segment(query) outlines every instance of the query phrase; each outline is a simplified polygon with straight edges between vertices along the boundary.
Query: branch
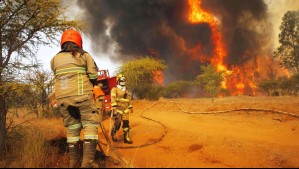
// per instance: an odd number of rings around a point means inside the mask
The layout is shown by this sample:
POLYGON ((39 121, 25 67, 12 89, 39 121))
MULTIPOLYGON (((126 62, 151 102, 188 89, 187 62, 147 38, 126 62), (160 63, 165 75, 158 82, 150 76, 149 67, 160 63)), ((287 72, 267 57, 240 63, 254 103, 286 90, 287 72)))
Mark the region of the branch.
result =
POLYGON ((30 1, 28 0, 24 0, 24 2, 18 7, 20 8, 18 8, 14 11, 13 11, 9 17, 5 20, 3 22, 0 26, 0 28, 1 28, 9 22, 13 17, 14 15, 15 17, 15 14, 19 12, 22 8, 22 7, 28 3, 30 1))

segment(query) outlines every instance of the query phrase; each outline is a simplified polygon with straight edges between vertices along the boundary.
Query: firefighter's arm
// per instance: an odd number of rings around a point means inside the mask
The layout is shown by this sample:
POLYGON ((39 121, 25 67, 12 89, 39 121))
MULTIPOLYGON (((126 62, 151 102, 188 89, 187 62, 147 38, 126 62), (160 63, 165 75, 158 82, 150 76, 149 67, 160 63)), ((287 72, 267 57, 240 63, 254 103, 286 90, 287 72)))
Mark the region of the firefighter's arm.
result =
POLYGON ((117 101, 116 96, 117 98, 116 93, 116 88, 114 88, 116 87, 112 88, 111 93, 111 105, 112 107, 116 107, 117 105, 116 99, 117 101))
POLYGON ((117 113, 116 109, 117 103, 116 89, 117 90, 114 86, 114 88, 112 88, 111 93, 111 106, 113 110, 114 113, 117 113))
POLYGON ((51 69, 54 73, 55 70, 54 69, 54 58, 56 57, 53 57, 50 63, 51 63, 51 69))
POLYGON ((133 113, 133 107, 131 103, 132 96, 131 93, 127 92, 127 99, 129 100, 128 105, 128 106, 127 110, 131 113, 133 113))
POLYGON ((97 85, 94 83, 96 83, 98 76, 98 68, 95 62, 94 63, 94 59, 89 55, 91 54, 85 53, 84 55, 86 59, 86 69, 87 69, 86 71, 88 76, 90 80, 93 84, 93 85, 97 85))

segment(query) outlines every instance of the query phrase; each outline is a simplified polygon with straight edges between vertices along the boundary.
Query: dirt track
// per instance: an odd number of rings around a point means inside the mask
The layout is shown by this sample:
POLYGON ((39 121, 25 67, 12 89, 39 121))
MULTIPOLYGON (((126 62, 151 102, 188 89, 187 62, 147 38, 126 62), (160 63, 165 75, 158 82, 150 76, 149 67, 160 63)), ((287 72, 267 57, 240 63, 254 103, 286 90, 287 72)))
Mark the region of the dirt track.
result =
MULTIPOLYGON (((147 117, 158 121, 165 125, 167 129, 167 133, 161 141, 152 145, 140 148, 123 149, 117 148, 121 155, 135 167, 148 168, 153 168, 160 167, 162 168, 219 167, 299 167, 299 119, 289 116, 260 111, 240 111, 221 114, 195 114, 193 115, 182 112, 172 101, 181 106, 182 110, 195 112, 214 111, 241 108, 259 108, 289 112, 299 115, 299 97, 251 97, 240 96, 236 97, 219 98, 212 102, 211 99, 186 99, 162 100, 156 105, 145 111, 144 110, 156 102, 140 101, 133 101, 134 112, 131 116, 131 136, 134 142, 132 146, 142 145, 154 142, 161 138, 165 130, 162 125, 140 117, 141 114, 147 117)), ((120 142, 113 145, 118 146, 131 146, 120 142)), ((108 129, 109 121, 105 120, 104 125, 108 129)), ((122 132, 118 131, 118 137, 122 140, 122 132)))

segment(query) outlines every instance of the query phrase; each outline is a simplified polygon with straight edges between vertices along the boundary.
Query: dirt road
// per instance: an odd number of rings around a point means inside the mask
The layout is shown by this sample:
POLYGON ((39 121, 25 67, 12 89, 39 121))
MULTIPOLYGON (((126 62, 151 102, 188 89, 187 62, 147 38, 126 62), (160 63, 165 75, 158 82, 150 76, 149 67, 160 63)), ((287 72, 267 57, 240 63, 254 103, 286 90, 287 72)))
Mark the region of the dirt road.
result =
MULTIPOLYGON (((260 108, 287 112, 299 115, 299 98, 295 97, 255 97, 237 96, 239 97, 217 98, 214 102, 210 99, 160 99, 160 102, 138 101, 133 101, 134 111, 131 115, 131 136, 134 142, 133 145, 124 144, 120 142, 113 145, 122 147, 146 145, 157 141, 157 143, 140 148, 118 149, 120 153, 133 167, 150 168, 154 168, 159 167, 163 168, 220 167, 299 167, 299 119, 290 116, 261 111, 240 111, 216 114, 188 114, 181 111, 190 112, 207 112, 223 110, 228 110, 240 108, 260 108), (141 115, 160 122, 161 124, 155 122, 141 117, 141 115), (165 132, 165 137, 161 138, 165 132)), ((109 121, 105 119, 104 124, 108 130, 109 121)), ((121 139, 123 139, 121 130, 117 136, 121 139)))

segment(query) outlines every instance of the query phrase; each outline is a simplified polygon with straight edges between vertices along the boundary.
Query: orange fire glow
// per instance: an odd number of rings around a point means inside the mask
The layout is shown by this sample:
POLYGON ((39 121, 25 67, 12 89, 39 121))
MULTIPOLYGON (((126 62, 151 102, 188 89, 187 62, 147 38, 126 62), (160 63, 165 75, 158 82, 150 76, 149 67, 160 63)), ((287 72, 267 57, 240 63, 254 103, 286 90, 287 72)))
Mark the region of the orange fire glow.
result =
MULTIPOLYGON (((255 95, 255 89, 256 87, 252 77, 246 77, 253 73, 246 72, 242 69, 236 66, 231 69, 233 70, 228 70, 227 65, 223 62, 227 56, 227 51, 221 33, 218 29, 219 24, 217 23, 217 19, 208 11, 201 8, 201 0, 187 0, 190 8, 189 12, 188 17, 189 22, 193 24, 202 23, 209 23, 212 33, 212 39, 215 45, 214 53, 212 57, 208 61, 216 67, 217 71, 221 71, 224 72, 224 80, 221 84, 222 88, 227 89, 231 92, 232 95, 240 94, 244 94, 246 89, 247 92, 249 87, 252 95, 255 95)), ((197 56, 201 59, 207 60, 207 57, 197 56)))
POLYGON ((216 66, 218 71, 225 71, 227 70, 226 65, 224 65, 223 61, 227 55, 224 44, 223 42, 221 33, 218 31, 217 26, 218 25, 215 18, 207 11, 204 10, 200 8, 201 4, 201 0, 188 0, 191 9, 189 14, 189 18, 188 18, 190 22, 195 24, 198 23, 207 23, 211 26, 212 32, 212 38, 214 42, 216 47, 215 46, 214 55, 212 59, 211 58, 211 63, 216 66))
POLYGON ((164 85, 164 75, 162 71, 157 71, 153 72, 153 78, 156 83, 160 85, 164 85))

